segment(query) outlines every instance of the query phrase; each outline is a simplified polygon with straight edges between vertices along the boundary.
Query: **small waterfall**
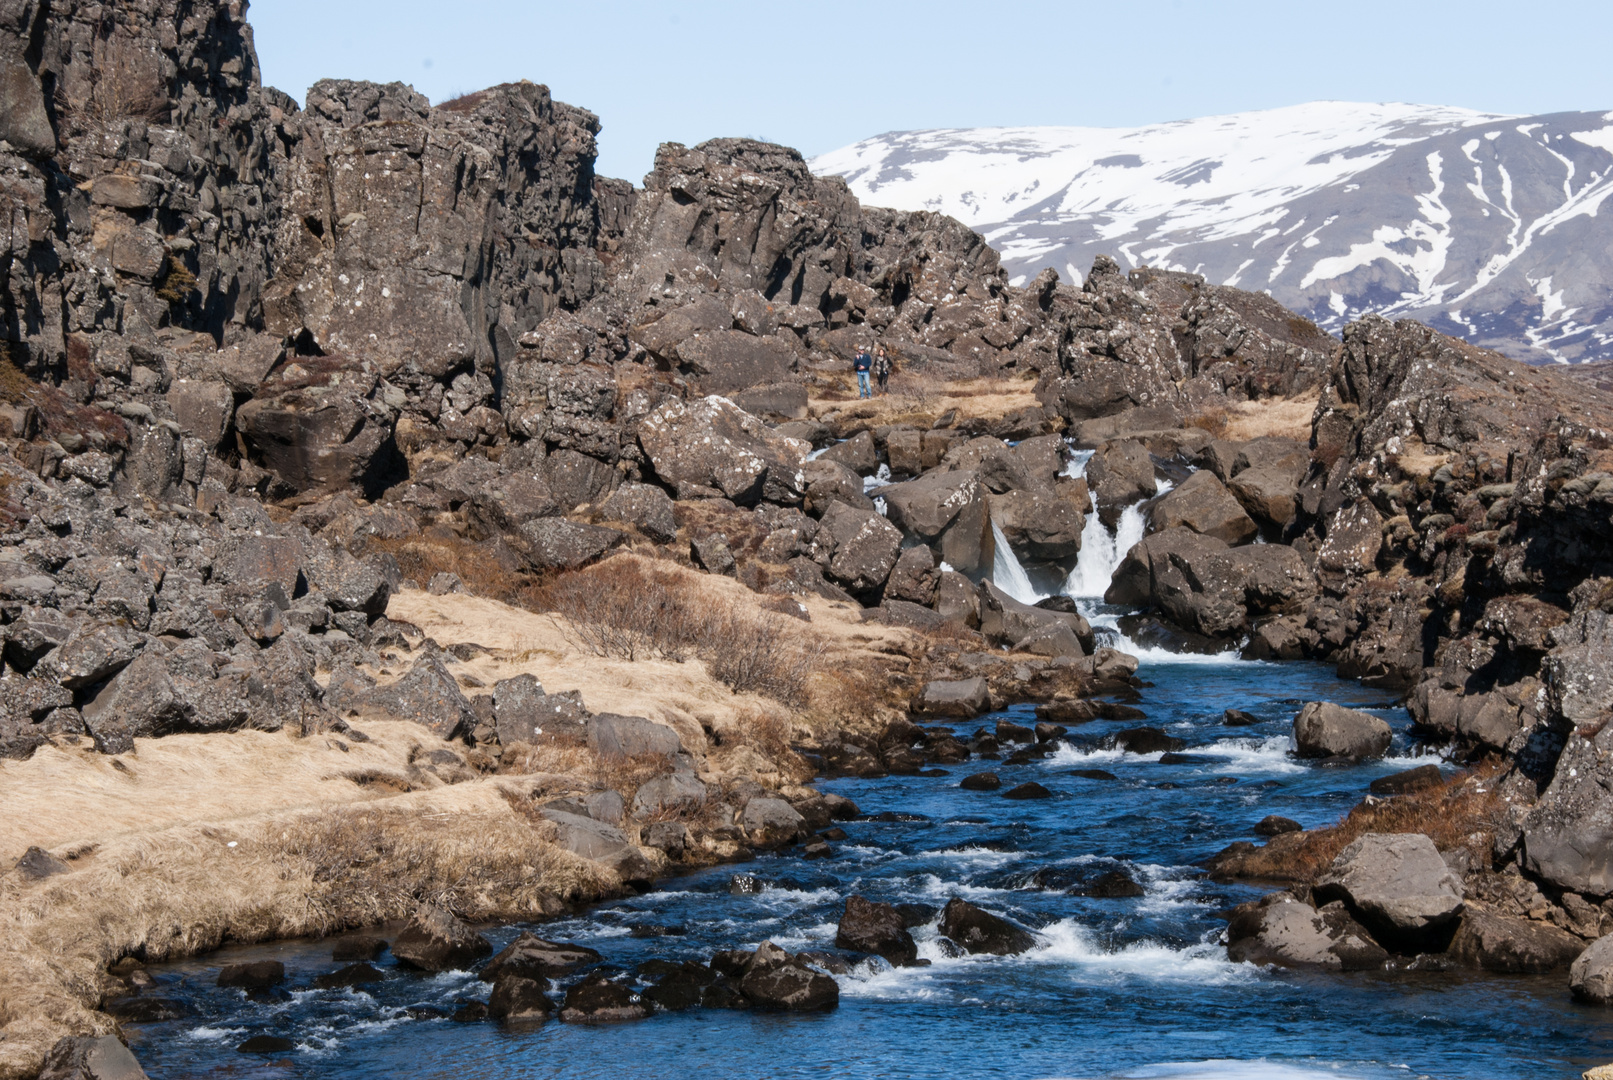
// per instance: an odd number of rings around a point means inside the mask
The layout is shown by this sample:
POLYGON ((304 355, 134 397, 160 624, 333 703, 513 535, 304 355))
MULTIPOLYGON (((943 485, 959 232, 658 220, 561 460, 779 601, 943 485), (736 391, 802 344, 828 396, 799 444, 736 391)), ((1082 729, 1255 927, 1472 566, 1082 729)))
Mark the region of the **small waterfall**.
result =
POLYGON ((1111 582, 1112 576, 1127 552, 1144 537, 1145 522, 1139 503, 1124 509, 1113 534, 1101 522, 1095 506, 1089 513, 1084 529, 1077 563, 1067 578, 1063 592, 1073 598, 1101 601, 1111 582))
POLYGON ((1046 597, 1036 590, 996 521, 992 520, 991 525, 995 550, 991 580, 995 586, 1014 599, 1026 604, 1034 604, 1046 597))

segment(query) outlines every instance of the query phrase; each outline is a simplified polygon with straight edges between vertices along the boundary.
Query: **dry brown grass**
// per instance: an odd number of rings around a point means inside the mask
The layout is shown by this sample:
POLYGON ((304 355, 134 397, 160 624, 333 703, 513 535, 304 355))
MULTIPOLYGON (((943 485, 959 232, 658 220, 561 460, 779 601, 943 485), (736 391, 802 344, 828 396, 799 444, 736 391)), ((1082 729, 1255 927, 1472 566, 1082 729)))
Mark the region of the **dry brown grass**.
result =
POLYGON ((1225 438, 1229 425, 1229 414, 1226 408, 1216 407, 1204 410, 1184 422, 1184 426, 1202 429, 1215 438, 1225 438))
POLYGON ((540 918, 555 913, 560 899, 584 900, 606 895, 621 887, 607 870, 555 848, 510 808, 490 781, 334 809, 302 810, 198 822, 58 849, 59 856, 74 856, 70 872, 32 883, 9 872, 0 881, 0 1079, 31 1077, 55 1039, 70 1033, 106 1033, 114 1028, 109 1018, 92 1010, 111 986, 104 969, 125 955, 153 962, 206 951, 222 944, 321 934, 408 916, 421 900, 437 901, 473 921, 540 918))
POLYGON ((896 424, 928 428, 946 411, 956 408, 961 416, 997 420, 1016 410, 1040 404, 1033 391, 1033 383, 1021 379, 986 377, 951 381, 922 372, 907 373, 898 371, 892 377, 887 394, 857 401, 854 390, 845 396, 821 394, 808 401, 809 414, 816 419, 835 411, 844 419, 868 420, 872 425, 896 424))
POLYGON ((576 648, 592 655, 632 661, 651 658, 681 662, 693 656, 704 660, 713 678, 736 693, 759 693, 788 705, 805 705, 808 681, 823 652, 810 634, 797 627, 794 621, 757 607, 754 597, 713 599, 698 579, 674 565, 627 556, 612 558, 588 568, 561 574, 533 595, 537 607, 564 615, 563 632, 576 648))
POLYGON ((1319 391, 1290 398, 1270 398, 1235 403, 1228 408, 1225 432, 1220 437, 1238 441, 1246 441, 1263 437, 1278 437, 1307 442, 1311 435, 1311 426, 1319 396, 1319 391))
POLYGON ((520 569, 503 564, 483 545, 467 539, 450 539, 439 537, 416 536, 397 539, 368 538, 363 551, 390 554, 397 560, 402 575, 424 586, 439 572, 456 574, 471 593, 522 606, 530 604, 532 594, 538 584, 534 576, 520 569))

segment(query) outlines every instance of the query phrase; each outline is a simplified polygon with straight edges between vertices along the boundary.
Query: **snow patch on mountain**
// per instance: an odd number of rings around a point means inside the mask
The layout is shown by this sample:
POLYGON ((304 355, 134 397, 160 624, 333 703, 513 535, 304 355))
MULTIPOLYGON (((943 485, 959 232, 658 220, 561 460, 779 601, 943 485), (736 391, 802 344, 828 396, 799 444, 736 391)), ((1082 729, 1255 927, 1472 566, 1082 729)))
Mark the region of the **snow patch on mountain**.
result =
POLYGON ((1019 284, 1049 265, 1077 283, 1096 253, 1112 254, 1127 266, 1150 265, 1204 274, 1209 281, 1266 291, 1332 330, 1368 311, 1421 318, 1445 330, 1537 363, 1613 357, 1613 223, 1600 211, 1613 189, 1613 112, 1514 117, 1436 106, 1316 102, 1287 108, 1123 129, 1065 127, 952 129, 889 133, 823 155, 810 162, 816 173, 841 175, 864 203, 944 212, 979 230, 1001 253, 1012 280, 1019 284))

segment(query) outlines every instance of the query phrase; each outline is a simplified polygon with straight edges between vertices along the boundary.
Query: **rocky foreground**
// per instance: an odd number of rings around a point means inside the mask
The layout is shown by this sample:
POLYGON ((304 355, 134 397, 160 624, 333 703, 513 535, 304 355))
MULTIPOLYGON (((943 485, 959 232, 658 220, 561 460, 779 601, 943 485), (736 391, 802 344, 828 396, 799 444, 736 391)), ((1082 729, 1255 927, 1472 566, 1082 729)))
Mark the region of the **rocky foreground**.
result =
MULTIPOLYGON (((143 3, 25 7, 0 17, 5 364, 0 369, 0 743, 8 940, 0 977, 0 1074, 98 1075, 74 1039, 116 1031, 101 1002, 129 992, 109 965, 414 916, 423 900, 466 919, 534 919, 693 866, 793 842, 830 845, 836 806, 804 784, 814 774, 913 772, 997 752, 1005 738, 952 726, 1010 702, 1042 702, 1047 729, 1106 715, 1137 670, 1061 598, 1028 606, 990 582, 1003 543, 1034 581, 1061 582, 1078 560, 1089 514, 1112 526, 1140 506, 1148 531, 1115 571, 1107 599, 1146 610, 1133 637, 1339 665, 1341 673, 1404 691, 1421 733, 1477 768, 1454 786, 1390 792, 1326 835, 1289 832, 1218 857, 1213 872, 1290 885, 1231 919, 1235 956, 1348 969, 1436 956, 1500 971, 1573 967, 1575 993, 1605 1002, 1612 916, 1613 397, 1590 381, 1528 367, 1406 322, 1363 319, 1334 340, 1264 296, 1098 260, 1080 289, 1047 274, 1016 290, 981 237, 944 216, 866 208, 786 148, 741 139, 663 148, 642 188, 593 175, 594 117, 522 82, 433 106, 405 86, 325 81, 296 104, 263 86, 239 6, 143 3), (897 358, 890 396, 854 401, 846 361, 877 341, 897 358), (280 786, 248 783, 253 761, 282 765, 280 786)), ((1321 758, 1381 754, 1380 736, 1317 708, 1295 723, 1300 753, 1321 758)), ((810 974, 810 961, 750 964, 810 974)))

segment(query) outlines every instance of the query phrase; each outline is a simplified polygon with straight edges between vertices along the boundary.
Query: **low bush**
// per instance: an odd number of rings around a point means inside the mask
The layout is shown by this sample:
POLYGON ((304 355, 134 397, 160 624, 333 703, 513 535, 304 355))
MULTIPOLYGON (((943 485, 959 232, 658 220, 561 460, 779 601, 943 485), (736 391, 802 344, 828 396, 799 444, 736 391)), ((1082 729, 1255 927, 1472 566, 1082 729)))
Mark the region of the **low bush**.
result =
POLYGON ((587 568, 558 575, 533 594, 534 608, 564 617, 563 631, 574 646, 593 655, 631 661, 655 658, 678 661, 694 658, 705 660, 712 676, 737 693, 756 692, 793 706, 806 703, 809 678, 819 665, 820 649, 783 615, 715 596, 675 568, 630 557, 617 557, 587 568))

